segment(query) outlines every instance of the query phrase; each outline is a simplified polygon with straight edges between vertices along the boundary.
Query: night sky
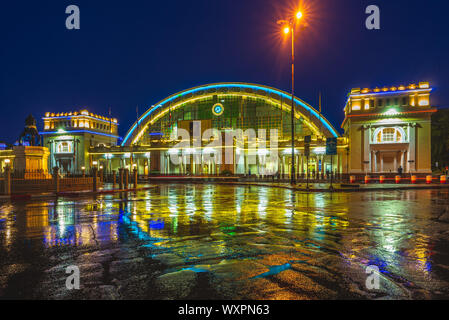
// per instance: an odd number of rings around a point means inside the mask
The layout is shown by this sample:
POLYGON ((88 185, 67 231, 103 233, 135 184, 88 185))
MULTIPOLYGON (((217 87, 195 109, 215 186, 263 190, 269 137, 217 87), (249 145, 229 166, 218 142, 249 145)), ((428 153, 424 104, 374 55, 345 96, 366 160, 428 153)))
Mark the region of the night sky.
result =
MULTIPOLYGON (((286 0, 247 0, 119 1, 85 0, 55 1, 35 0, 31 1, 3 1, 0 10, 0 109, 0 141, 14 142, 21 133, 26 116, 31 113, 38 119, 38 127, 42 129, 41 117, 47 112, 67 112, 86 108, 92 112, 107 116, 109 107, 120 122, 119 134, 123 137, 136 118, 136 105, 142 114, 148 107, 171 94, 198 85, 217 82, 248 82, 272 86, 286 91, 290 91, 290 48, 283 39, 276 21, 286 15, 298 2, 286 0), (81 30, 67 30, 65 8, 72 4, 78 5, 81 12, 81 30)), ((350 88, 399 85, 428 80, 435 89, 432 104, 441 107, 449 105, 449 24, 447 20, 449 2, 441 0, 309 0, 304 11, 309 26, 297 35, 296 95, 317 108, 318 92, 322 91, 324 116, 339 130, 344 116, 343 109, 350 88), (365 8, 372 4, 379 5, 381 12, 381 30, 371 32, 365 28, 365 8)))

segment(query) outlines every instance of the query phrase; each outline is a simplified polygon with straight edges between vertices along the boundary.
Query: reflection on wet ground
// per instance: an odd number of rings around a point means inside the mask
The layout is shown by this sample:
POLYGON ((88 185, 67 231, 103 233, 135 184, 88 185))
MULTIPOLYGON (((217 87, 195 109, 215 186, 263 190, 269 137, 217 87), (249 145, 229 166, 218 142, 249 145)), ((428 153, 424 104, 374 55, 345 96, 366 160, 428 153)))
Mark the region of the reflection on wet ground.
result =
POLYGON ((48 202, 40 201, 0 203, 0 298, 101 299, 126 299, 130 298, 155 299, 342 299, 361 298, 426 299, 449 298, 449 203, 447 190, 419 190, 353 193, 296 193, 287 189, 210 185, 160 185, 151 190, 123 195, 105 195, 97 198, 63 199, 48 202), (67 290, 65 285, 68 265, 78 265, 81 276, 81 290, 67 290), (379 290, 366 289, 366 268, 369 264, 377 266, 381 272, 379 290))

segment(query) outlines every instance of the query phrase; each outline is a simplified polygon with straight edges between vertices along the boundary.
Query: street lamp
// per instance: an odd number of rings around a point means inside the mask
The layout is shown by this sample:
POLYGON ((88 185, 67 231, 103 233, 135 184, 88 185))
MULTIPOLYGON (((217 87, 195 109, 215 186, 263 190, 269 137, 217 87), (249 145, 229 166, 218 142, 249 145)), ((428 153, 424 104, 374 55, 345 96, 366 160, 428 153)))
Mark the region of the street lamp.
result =
POLYGON ((295 16, 296 17, 286 20, 280 20, 276 23, 284 26, 283 32, 286 34, 291 33, 291 61, 292 65, 291 74, 291 82, 292 86, 291 99, 292 99, 291 104, 291 135, 292 145, 291 149, 292 149, 291 153, 292 157, 291 176, 291 184, 296 184, 295 156, 295 139, 294 116, 294 66, 295 62, 294 47, 294 38, 296 26, 298 22, 303 16, 302 12, 298 11, 295 16))

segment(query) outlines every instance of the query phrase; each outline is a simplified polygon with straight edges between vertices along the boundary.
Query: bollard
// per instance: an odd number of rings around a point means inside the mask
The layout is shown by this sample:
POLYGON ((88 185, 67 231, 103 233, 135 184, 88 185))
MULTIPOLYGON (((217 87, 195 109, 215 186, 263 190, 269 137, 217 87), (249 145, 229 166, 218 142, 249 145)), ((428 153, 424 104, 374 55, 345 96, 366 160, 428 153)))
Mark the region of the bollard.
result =
POLYGON ((115 189, 116 181, 116 171, 114 170, 112 170, 113 184, 112 190, 113 189, 115 189))
POLYGON ((365 184, 369 184, 370 180, 370 176, 366 175, 365 178, 365 184))
POLYGON ((440 183, 442 184, 446 184, 447 177, 444 175, 443 174, 440 178, 440 183))
POLYGON ((417 176, 413 176, 415 175, 411 176, 411 182, 412 184, 416 184, 417 180, 417 176))
POLYGON ((119 168, 119 190, 123 190, 124 178, 124 170, 123 168, 119 168))
POLYGON ((95 167, 92 168, 93 178, 93 184, 92 191, 95 192, 97 191, 97 170, 99 170, 95 167))
POLYGON ((431 184, 433 180, 432 181, 433 177, 430 175, 429 174, 426 178, 426 182, 427 184, 431 184))
POLYGON ((356 179, 356 177, 354 176, 350 176, 350 183, 355 183, 356 179))
POLYGON ((135 169, 133 170, 134 180, 133 178, 134 182, 133 180, 134 184, 134 189, 137 189, 138 176, 138 172, 137 169, 135 169))
POLYGON ((125 169, 124 172, 124 189, 128 189, 129 187, 129 169, 125 169))
POLYGON ((53 178, 53 182, 55 193, 58 193, 60 191, 59 176, 59 169, 58 167, 54 167, 53 169, 53 173, 52 178, 53 178))
POLYGON ((401 180, 401 177, 399 176, 395 176, 395 180, 396 184, 400 184, 401 180))
POLYGON ((379 179, 381 184, 383 184, 385 181, 385 176, 382 175, 382 177, 381 175, 379 179))
POLYGON ((8 164, 4 169, 4 194, 6 195, 10 195, 11 193, 11 169, 8 164))

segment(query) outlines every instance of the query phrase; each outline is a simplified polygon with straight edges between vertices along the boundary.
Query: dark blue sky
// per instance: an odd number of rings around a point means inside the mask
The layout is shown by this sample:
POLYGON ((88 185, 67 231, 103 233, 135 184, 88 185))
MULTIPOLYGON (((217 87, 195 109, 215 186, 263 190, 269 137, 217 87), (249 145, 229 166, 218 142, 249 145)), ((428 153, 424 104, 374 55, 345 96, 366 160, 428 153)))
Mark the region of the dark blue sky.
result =
MULTIPOLYGON (((0 109, 0 140, 14 142, 22 130, 25 117, 31 112, 39 121, 46 111, 61 112, 78 110, 85 107, 95 113, 107 115, 109 106, 120 123, 120 135, 123 136, 135 120, 137 104, 141 113, 153 104, 171 94, 200 84, 236 81, 263 84, 290 91, 289 47, 278 35, 275 21, 283 16, 283 11, 296 2, 288 0, 252 0, 114 1, 90 0, 50 1, 2 1, 0 13, 0 109), (81 13, 81 30, 66 30, 65 25, 65 7, 71 4, 79 5, 81 13)), ((353 87, 368 87, 405 84, 426 80, 435 87, 433 105, 447 106, 449 99, 449 24, 447 20, 449 2, 441 0, 310 0, 308 12, 309 27, 297 36, 297 96, 314 106, 318 104, 318 91, 323 94, 323 113, 338 130, 343 119, 343 109, 347 92, 353 87), (381 8, 381 31, 368 31, 365 27, 365 8, 372 3, 381 8)))

